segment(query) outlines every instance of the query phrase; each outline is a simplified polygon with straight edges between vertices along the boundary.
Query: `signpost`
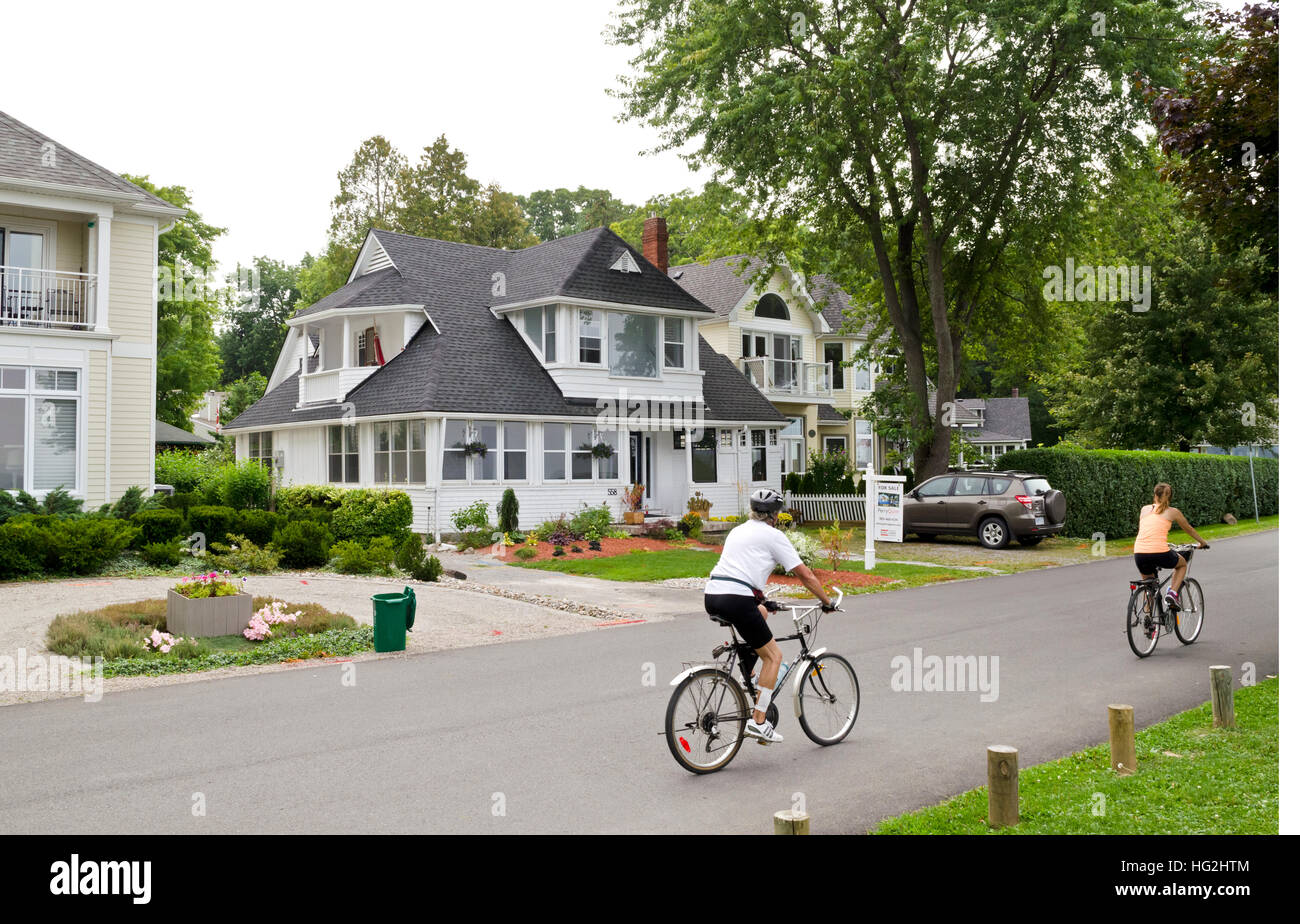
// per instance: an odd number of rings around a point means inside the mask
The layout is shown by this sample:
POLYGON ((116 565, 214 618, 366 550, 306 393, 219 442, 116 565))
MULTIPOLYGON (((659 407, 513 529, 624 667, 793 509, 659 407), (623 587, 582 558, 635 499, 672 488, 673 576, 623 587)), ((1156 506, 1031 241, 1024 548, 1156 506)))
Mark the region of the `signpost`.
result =
POLYGON ((866 481, 866 537, 864 553, 864 570, 872 571, 876 564, 875 541, 903 542, 903 495, 904 475, 876 475, 869 465, 862 475, 866 481))

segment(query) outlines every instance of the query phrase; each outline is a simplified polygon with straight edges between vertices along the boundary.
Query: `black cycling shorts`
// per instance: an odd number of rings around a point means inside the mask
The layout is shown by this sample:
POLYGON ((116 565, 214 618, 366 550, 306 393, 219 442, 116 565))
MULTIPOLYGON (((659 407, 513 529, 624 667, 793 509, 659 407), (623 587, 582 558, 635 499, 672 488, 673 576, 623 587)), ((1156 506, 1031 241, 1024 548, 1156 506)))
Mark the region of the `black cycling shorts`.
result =
POLYGON ((706 594, 704 598, 706 611, 709 615, 721 618, 732 624, 743 640, 755 650, 760 649, 773 639, 773 635, 763 615, 760 611, 758 598, 737 594, 706 594))
POLYGON ((1172 549, 1159 553, 1134 553, 1134 560, 1140 574, 1145 575, 1154 575, 1157 568, 1174 569, 1181 559, 1180 555, 1172 549))

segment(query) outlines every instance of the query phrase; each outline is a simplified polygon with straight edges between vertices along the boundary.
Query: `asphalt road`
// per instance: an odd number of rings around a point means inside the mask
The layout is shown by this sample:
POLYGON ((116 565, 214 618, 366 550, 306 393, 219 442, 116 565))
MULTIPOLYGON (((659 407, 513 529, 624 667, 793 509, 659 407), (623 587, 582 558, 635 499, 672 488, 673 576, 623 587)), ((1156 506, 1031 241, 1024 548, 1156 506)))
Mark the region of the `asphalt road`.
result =
POLYGON ((1022 768, 1105 740, 1107 703, 1133 703, 1139 728, 1208 700, 1208 665, 1255 663, 1259 677, 1278 671, 1278 533, 1224 540, 1197 556, 1192 572, 1204 584, 1208 616, 1199 642, 1185 648, 1169 635, 1144 662, 1133 657, 1122 633, 1131 561, 1112 560, 848 599, 848 613, 824 619, 818 643, 849 657, 862 681, 863 711, 847 742, 821 749, 800 733, 788 690, 779 697, 785 743, 765 749, 748 742, 727 770, 702 778, 687 773, 670 758, 661 731, 670 681, 684 659, 704 659, 721 632, 704 618, 621 626, 580 634, 357 664, 355 686, 343 684, 344 664, 113 694, 94 704, 73 699, 0 708, 0 815, 7 833, 360 832, 771 832, 771 815, 802 793, 816 833, 863 831, 883 817, 932 803, 984 782, 986 745, 1000 742, 1020 747, 1022 768), (920 647, 924 654, 998 657, 998 699, 982 703, 978 692, 897 692, 891 689, 891 660, 920 647))

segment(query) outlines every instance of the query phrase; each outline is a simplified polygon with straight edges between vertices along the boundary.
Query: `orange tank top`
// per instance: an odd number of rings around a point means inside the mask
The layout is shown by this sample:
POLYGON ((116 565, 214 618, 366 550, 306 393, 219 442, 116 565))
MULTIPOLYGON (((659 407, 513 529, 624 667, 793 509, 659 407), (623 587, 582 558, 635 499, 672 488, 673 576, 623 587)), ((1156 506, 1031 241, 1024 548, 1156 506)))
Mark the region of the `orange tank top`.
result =
POLYGON ((1172 525, 1171 521, 1160 514, 1149 512, 1141 515, 1138 534, 1134 544, 1134 553, 1158 553, 1167 551, 1169 547, 1167 536, 1172 525))

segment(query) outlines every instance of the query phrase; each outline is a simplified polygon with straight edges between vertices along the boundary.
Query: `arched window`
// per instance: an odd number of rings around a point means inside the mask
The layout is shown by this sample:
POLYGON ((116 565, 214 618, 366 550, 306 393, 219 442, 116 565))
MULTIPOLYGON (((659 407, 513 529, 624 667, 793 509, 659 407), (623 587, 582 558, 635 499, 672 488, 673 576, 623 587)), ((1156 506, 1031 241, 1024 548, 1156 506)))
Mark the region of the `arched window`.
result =
POLYGON ((776 293, 767 293, 760 298, 755 309, 755 317, 789 320, 790 316, 786 303, 776 293))

